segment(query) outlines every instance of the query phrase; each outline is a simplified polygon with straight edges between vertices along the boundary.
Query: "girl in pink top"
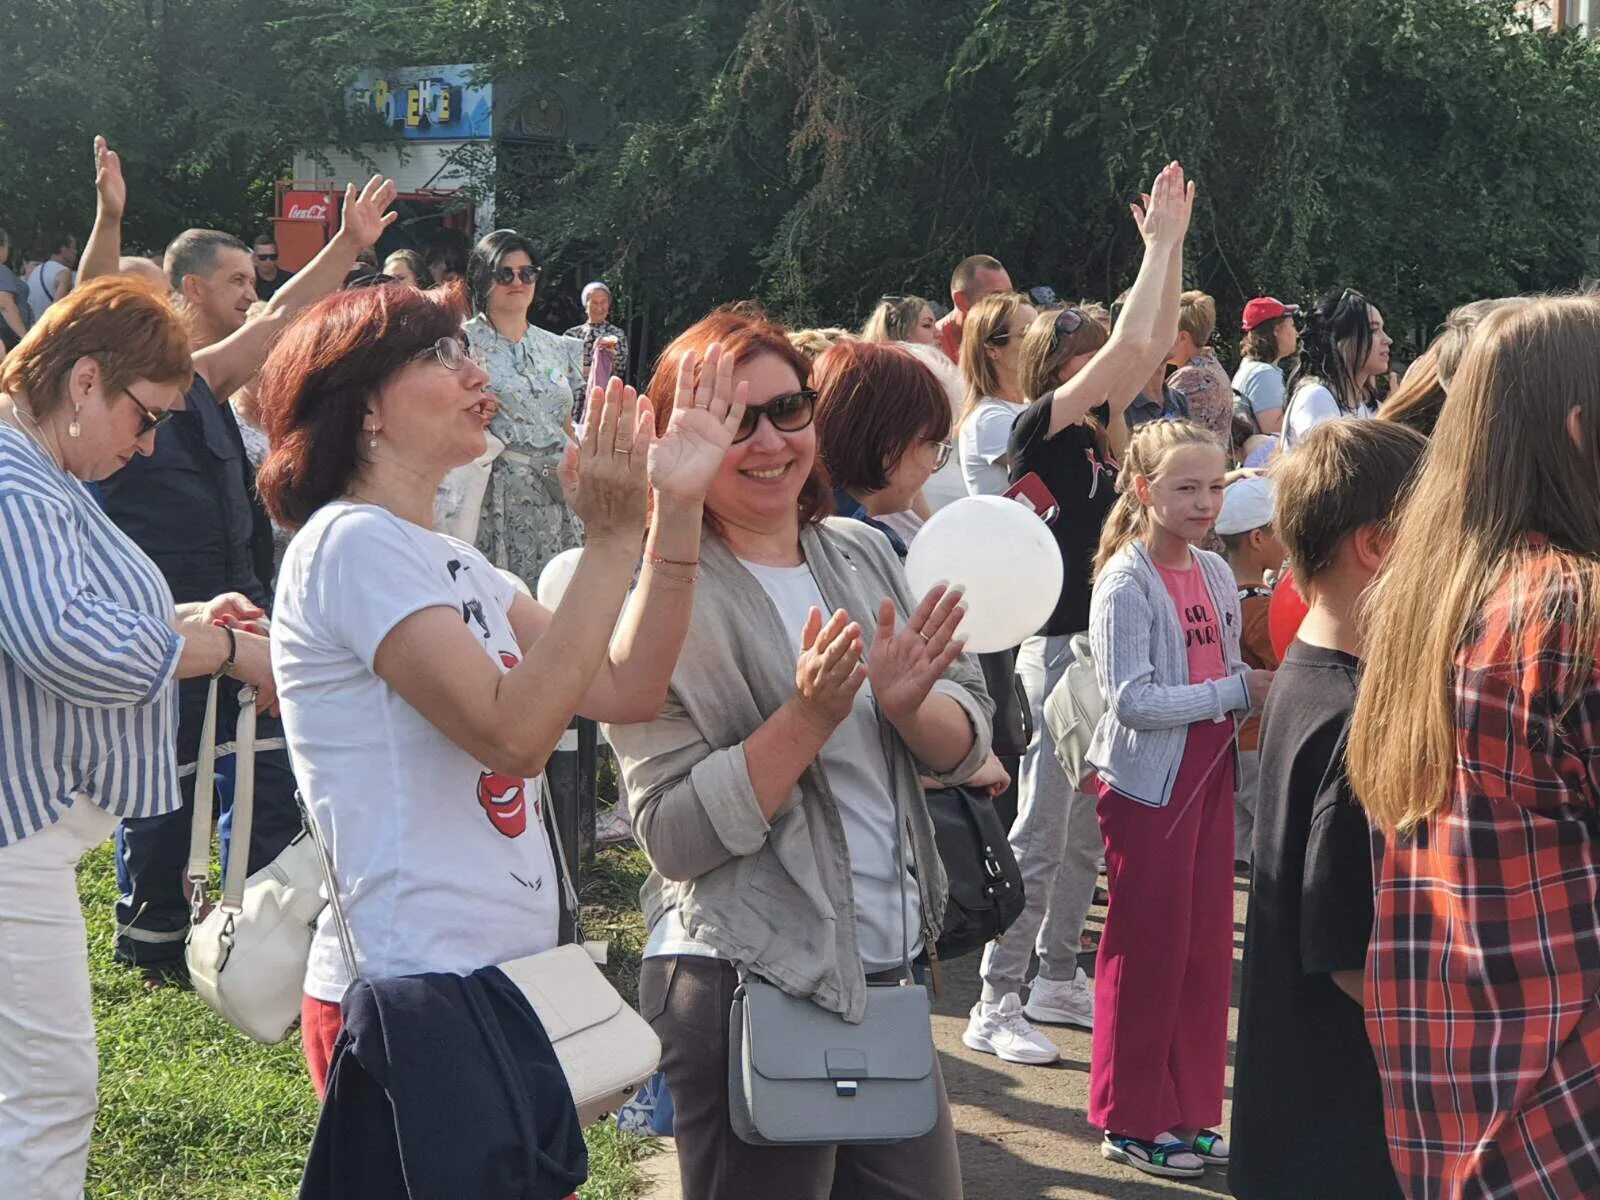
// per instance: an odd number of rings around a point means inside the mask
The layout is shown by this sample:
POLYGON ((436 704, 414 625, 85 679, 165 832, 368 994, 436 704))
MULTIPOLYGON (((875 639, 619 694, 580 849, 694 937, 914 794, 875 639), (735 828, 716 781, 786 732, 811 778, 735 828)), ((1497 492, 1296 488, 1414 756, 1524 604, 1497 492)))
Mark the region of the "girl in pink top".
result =
POLYGON ((1228 1162, 1228 1145, 1217 1129, 1222 1112, 1233 935, 1233 820, 1236 783, 1235 714, 1259 704, 1272 676, 1245 668, 1240 657, 1238 592, 1226 562, 1195 545, 1207 537, 1220 509, 1227 463, 1212 434, 1189 422, 1157 422, 1135 430, 1117 485, 1120 494, 1101 533, 1090 630, 1101 685, 1110 701, 1090 755, 1101 777, 1097 809, 1105 844, 1110 901, 1097 964, 1089 1119, 1105 1131, 1102 1155, 1156 1176, 1193 1177, 1228 1162))

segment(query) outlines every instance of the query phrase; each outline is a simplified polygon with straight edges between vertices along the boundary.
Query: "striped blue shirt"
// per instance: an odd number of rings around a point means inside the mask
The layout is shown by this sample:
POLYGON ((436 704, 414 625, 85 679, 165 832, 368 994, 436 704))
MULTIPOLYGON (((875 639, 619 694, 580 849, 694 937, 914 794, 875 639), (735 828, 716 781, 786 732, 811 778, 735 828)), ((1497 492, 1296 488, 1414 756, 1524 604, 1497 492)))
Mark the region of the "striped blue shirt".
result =
POLYGON ((0 717, 0 848, 50 826, 80 798, 122 817, 152 816, 179 808, 176 754, 176 668, 182 640, 170 626, 175 607, 171 592, 155 565, 97 506, 83 485, 56 467, 40 447, 11 425, 0 421, 0 717))

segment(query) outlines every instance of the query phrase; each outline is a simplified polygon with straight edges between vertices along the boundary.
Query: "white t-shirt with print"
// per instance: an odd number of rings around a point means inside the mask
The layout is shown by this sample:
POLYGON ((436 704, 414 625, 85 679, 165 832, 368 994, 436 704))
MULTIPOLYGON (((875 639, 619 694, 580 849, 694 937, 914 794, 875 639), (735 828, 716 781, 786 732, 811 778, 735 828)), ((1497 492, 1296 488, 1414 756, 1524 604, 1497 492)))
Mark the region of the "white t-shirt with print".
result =
POLYGON ((969 495, 1001 495, 1010 487, 1007 467, 996 464, 1007 455, 1011 429, 1026 406, 991 397, 982 400, 961 428, 958 440, 958 452, 962 473, 969 495))
MULTIPOLYGON (((517 589, 472 546, 407 522, 378 507, 335 502, 320 509, 291 541, 279 572, 271 652, 297 784, 329 845, 362 976, 378 978, 425 972, 461 973, 552 948, 558 940, 560 887, 542 818, 542 783, 491 772, 437 729, 372 670, 378 647, 399 621, 423 609, 442 606, 458 614, 485 654, 505 672, 521 658, 507 614, 517 589)), ((316 999, 338 1002, 349 982, 328 911, 315 934, 304 989, 316 999)))

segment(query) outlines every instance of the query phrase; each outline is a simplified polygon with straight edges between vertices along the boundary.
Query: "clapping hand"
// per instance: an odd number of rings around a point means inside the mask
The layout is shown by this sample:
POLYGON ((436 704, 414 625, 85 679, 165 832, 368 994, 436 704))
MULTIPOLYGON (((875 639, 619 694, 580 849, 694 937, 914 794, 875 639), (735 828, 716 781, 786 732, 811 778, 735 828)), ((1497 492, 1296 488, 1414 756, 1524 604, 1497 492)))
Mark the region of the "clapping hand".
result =
POLYGON ((384 230, 398 218, 399 213, 387 211, 396 196, 397 188, 394 181, 375 174, 357 194, 354 184, 346 184, 340 234, 352 241, 359 250, 374 246, 384 230))
POLYGON ((849 715, 857 693, 867 677, 867 670, 862 664, 863 647, 860 626, 850 621, 846 610, 838 610, 824 623, 821 611, 813 606, 802 629, 802 644, 796 667, 796 701, 798 711, 812 727, 827 737, 849 715))
POLYGON ((1182 241, 1188 229, 1195 193, 1195 183, 1185 181, 1182 165, 1174 161, 1160 172, 1153 183, 1151 193, 1141 196, 1142 203, 1129 205, 1132 215, 1147 246, 1168 246, 1182 241))
POLYGON ((103 135, 94 138, 94 153, 96 173, 95 184, 100 215, 109 220, 120 221, 125 211, 127 191, 119 154, 109 149, 103 135))
POLYGON ((940 584, 931 589, 914 611, 904 627, 896 632, 897 609, 893 600, 886 597, 880 605, 878 627, 869 657, 869 678, 880 709, 890 721, 898 724, 914 717, 940 677, 963 651, 965 641, 954 636, 966 610, 961 606, 962 592, 940 584))
POLYGON ((666 430, 649 453, 649 481, 661 496, 696 503, 702 501, 724 458, 745 413, 748 383, 732 384, 733 358, 719 343, 710 346, 702 363, 694 352, 689 352, 679 366, 675 399, 666 430))
POLYGON ((647 397, 641 397, 634 388, 613 377, 603 394, 596 388, 581 444, 568 444, 557 474, 571 510, 584 522, 588 543, 615 537, 629 539, 636 554, 643 532, 648 500, 647 471, 654 438, 654 413, 647 397))

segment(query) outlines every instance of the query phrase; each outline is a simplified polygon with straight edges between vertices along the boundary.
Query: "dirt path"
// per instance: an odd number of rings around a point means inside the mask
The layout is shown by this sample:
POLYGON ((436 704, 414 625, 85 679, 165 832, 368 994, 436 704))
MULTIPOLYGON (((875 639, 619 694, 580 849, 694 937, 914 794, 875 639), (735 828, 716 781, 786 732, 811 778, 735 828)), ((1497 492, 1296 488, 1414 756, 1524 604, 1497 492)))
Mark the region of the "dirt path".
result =
MULTIPOLYGON (((1194 1182, 1159 1180, 1104 1161, 1099 1154, 1100 1133, 1085 1120, 1090 1035, 1061 1027, 1047 1030, 1062 1052, 1061 1062, 1049 1068, 1017 1066, 968 1050, 959 1040, 978 990, 976 956, 947 965, 935 1010, 934 1034, 955 1116, 967 1200, 1174 1200, 1181 1196, 1228 1195, 1225 1173, 1212 1172, 1194 1182)), ((645 1200, 682 1200, 670 1140, 664 1153, 647 1162, 653 1181, 645 1200)), ((1237 1015, 1237 963, 1243 939, 1246 885, 1236 880, 1234 1010, 1230 1014, 1230 1098, 1232 1038, 1237 1015)), ((1089 921, 1096 927, 1105 913, 1095 908, 1089 921)), ((1092 961, 1086 956, 1084 966, 1092 973, 1092 961)))

